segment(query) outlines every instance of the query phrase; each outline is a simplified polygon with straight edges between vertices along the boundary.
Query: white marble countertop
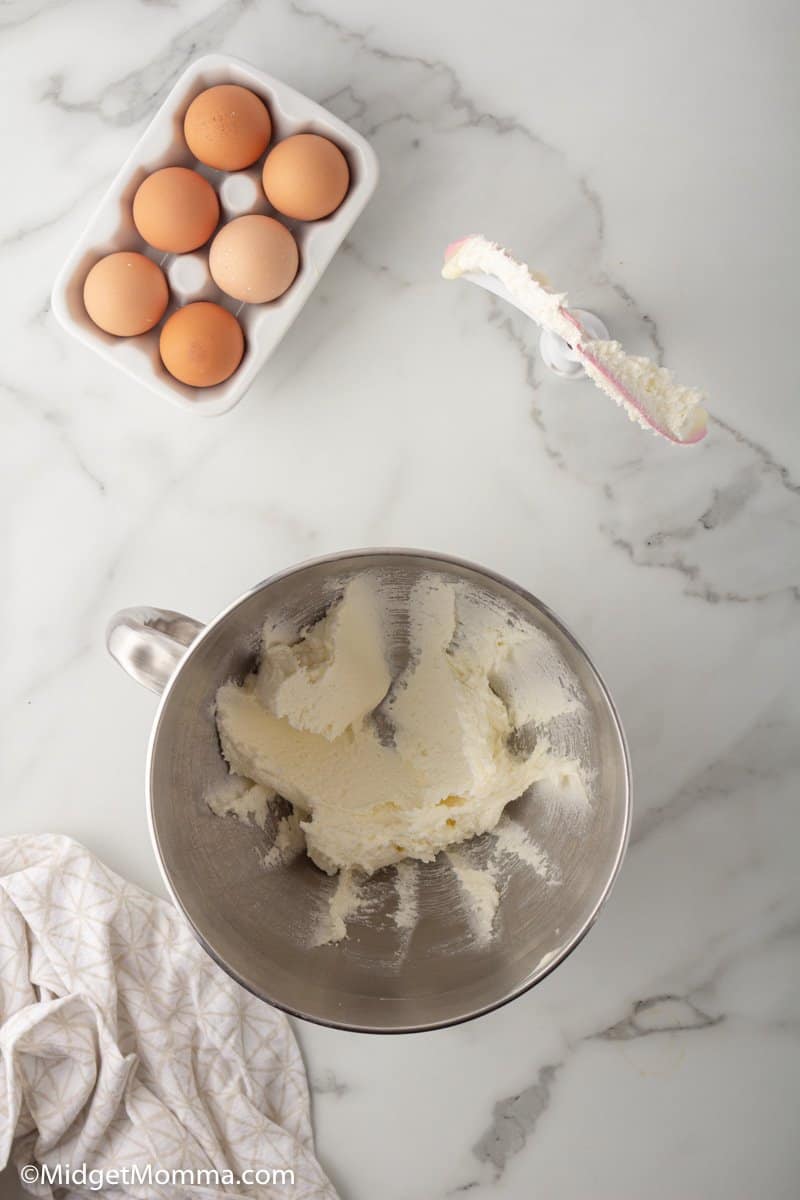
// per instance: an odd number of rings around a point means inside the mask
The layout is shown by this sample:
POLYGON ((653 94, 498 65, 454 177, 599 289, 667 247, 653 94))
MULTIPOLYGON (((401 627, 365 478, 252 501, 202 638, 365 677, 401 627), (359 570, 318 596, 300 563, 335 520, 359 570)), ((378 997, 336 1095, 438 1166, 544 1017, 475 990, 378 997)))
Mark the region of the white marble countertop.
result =
POLYGON ((346 1200, 433 1200, 468 1192, 472 1200, 796 1197, 800 1164, 796 1117, 800 1097, 798 711, 800 465, 795 370, 777 335, 793 321, 798 169, 789 134, 798 91, 791 44, 798 25, 792 0, 655 3, 369 3, 365 0, 178 0, 174 2, 13 0, 0 8, 4 186, 0 210, 3 447, 5 831, 56 830, 77 836, 123 874, 160 891, 144 815, 142 767, 154 700, 120 673, 103 651, 104 622, 119 606, 152 602, 206 618, 269 572, 315 554, 370 544, 412 544, 467 557, 513 577, 550 603, 590 650, 615 693, 630 740, 636 780, 634 836, 620 880, 594 932, 550 979, 505 1009, 461 1028, 404 1038, 372 1038, 298 1026, 314 1089, 319 1155, 346 1200), (214 422, 167 407, 62 334, 48 310, 48 293, 61 259, 166 90, 193 55, 217 49, 243 56, 327 105, 370 137, 382 162, 381 187, 300 318, 238 410, 214 422), (477 229, 505 243, 603 317, 630 349, 655 354, 711 394, 711 434, 697 449, 676 449, 639 430, 588 384, 561 383, 542 370, 531 325, 478 290, 439 279, 440 252, 451 238, 477 229))

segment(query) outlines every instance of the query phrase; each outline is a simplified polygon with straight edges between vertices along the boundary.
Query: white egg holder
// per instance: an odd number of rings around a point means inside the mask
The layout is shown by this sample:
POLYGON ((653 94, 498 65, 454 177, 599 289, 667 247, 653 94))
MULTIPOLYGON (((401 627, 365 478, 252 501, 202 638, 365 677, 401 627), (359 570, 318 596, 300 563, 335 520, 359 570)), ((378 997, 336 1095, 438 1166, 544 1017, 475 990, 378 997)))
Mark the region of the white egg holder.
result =
POLYGON ((374 150, 361 135, 315 102, 276 79, 241 60, 223 55, 209 55, 194 61, 180 77, 112 183, 58 275, 51 297, 54 315, 69 333, 157 394, 194 413, 213 417, 229 410, 239 401, 298 315, 334 255, 376 188, 380 168, 374 150), (299 246, 300 268, 292 285, 279 299, 263 305, 246 304, 225 295, 212 280, 208 267, 209 244, 188 255, 163 254, 146 244, 132 223, 132 197, 147 174, 171 164, 192 167, 209 180, 218 192, 222 223, 249 212, 275 216, 291 230, 299 246), (194 159, 183 138, 183 119, 191 101, 206 88, 223 83, 246 86, 264 99, 272 119, 273 132, 266 154, 281 139, 299 132, 314 132, 332 139, 344 153, 350 169, 350 190, 341 205, 330 217, 314 222, 299 222, 285 218, 268 204, 260 182, 264 156, 245 172, 229 173, 213 170, 194 159), (90 268, 105 255, 122 250, 143 252, 164 269, 170 288, 170 302, 163 319, 152 331, 134 338, 120 338, 104 333, 88 317, 83 302, 83 285, 90 268), (168 374, 161 361, 158 346, 162 323, 178 308, 197 300, 212 300, 232 312, 241 323, 247 344, 239 369, 224 383, 206 389, 187 387, 168 374))

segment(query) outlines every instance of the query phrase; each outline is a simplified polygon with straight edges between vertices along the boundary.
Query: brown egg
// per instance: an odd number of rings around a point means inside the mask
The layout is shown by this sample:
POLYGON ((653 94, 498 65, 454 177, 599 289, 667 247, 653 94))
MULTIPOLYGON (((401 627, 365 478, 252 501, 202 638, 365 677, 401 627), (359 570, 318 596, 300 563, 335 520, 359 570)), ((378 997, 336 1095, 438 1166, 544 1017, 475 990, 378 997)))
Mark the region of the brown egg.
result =
POLYGON ((169 300, 168 286, 161 267, 140 253, 124 251, 108 255, 93 266, 84 283, 83 296, 85 308, 92 321, 107 333, 123 337, 140 335, 154 327, 164 314, 169 300))
POLYGON ((146 178, 138 188, 133 201, 133 219, 137 229, 146 242, 162 251, 179 254, 189 252, 205 244, 211 236, 219 220, 219 205, 216 193, 210 183, 195 171, 182 167, 168 167, 157 171, 146 178))
POLYGON ((212 277, 221 290, 234 298, 251 303, 264 303, 275 299, 286 291, 296 277, 299 261, 299 253, 294 237, 286 227, 274 218, 252 214, 237 218, 222 227, 212 243, 209 256, 209 267, 212 277))
POLYGON ((289 217, 306 221, 313 221, 331 214, 343 201, 349 186, 349 168, 343 153, 332 141, 315 134, 297 134, 280 142, 271 150, 264 164, 262 178, 264 190, 269 201, 278 211, 289 217))
POLYGON ((224 382, 237 368, 243 355, 244 339, 241 327, 235 317, 219 305, 209 302, 196 302, 176 310, 165 323, 161 331, 159 348, 162 360, 168 372, 182 383, 195 387, 208 387, 224 382))
POLYGON ((262 100, 248 89, 235 85, 218 85, 200 93, 191 103, 184 119, 184 135, 191 152, 204 164, 224 171, 237 171, 249 166, 259 158, 268 145, 273 130, 270 115, 262 100))

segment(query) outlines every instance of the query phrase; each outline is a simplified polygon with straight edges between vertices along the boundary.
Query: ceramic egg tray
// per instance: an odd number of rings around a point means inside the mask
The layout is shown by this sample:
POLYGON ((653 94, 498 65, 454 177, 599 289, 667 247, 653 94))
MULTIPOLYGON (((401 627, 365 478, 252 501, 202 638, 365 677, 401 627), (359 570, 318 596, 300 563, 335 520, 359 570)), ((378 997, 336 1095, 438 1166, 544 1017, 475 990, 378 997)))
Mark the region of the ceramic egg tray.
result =
POLYGON ((69 256, 54 285, 51 302, 56 317, 68 332, 162 397, 201 415, 220 415, 235 406, 297 316, 330 261, 374 191, 378 178, 377 157, 368 142, 348 125, 302 94, 239 59, 213 54, 197 60, 182 74, 109 188, 100 205, 69 256), (299 246, 300 266, 293 284, 279 299, 262 305, 246 304, 228 297, 214 284, 208 269, 208 245, 185 255, 164 254, 145 243, 134 226, 131 213, 134 194, 144 178, 156 170, 169 165, 191 166, 211 182, 219 197, 222 223, 250 212, 273 215, 291 230, 299 246), (267 201, 260 181, 264 157, 279 140, 299 132, 316 132, 335 142, 346 156, 350 172, 350 188, 340 207, 328 217, 311 223, 291 220, 276 212, 267 201), (224 83, 248 87, 266 103, 272 120, 272 137, 264 155, 249 169, 232 174, 211 169, 194 159, 183 138, 184 115, 194 97, 207 88, 224 83), (83 285, 90 268, 105 255, 119 250, 141 251, 164 268, 170 290, 170 303, 162 320, 153 330, 134 338, 117 338, 102 331, 89 319, 83 304, 83 285), (158 347, 161 326, 174 309, 197 300, 212 300, 232 312, 242 324, 246 342, 242 363, 229 379, 212 388, 193 388, 179 383, 163 368, 158 347))

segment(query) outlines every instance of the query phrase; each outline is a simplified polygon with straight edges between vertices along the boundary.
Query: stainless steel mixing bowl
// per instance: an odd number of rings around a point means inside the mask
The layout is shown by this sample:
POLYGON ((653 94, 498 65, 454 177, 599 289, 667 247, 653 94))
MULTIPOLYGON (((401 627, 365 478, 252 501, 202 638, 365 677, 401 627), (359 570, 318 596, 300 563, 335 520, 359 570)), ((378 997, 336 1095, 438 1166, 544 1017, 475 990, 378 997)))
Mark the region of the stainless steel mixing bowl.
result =
POLYGON ((168 889, 207 951, 228 973, 256 995, 294 1015, 335 1027, 367 1032, 410 1032, 450 1025, 482 1014, 521 994, 554 969, 584 937, 608 895, 624 856, 630 821, 630 769, 623 731, 608 691, 583 649, 545 605, 515 584, 470 563, 417 550, 365 550, 314 560, 271 577, 234 603, 207 626, 166 610, 128 609, 109 624, 108 650, 134 678, 162 694, 150 741, 147 768, 147 802, 154 846, 168 889), (419 920, 411 932, 398 929, 392 914, 397 903, 392 867, 372 878, 368 904, 349 925, 349 937, 335 945, 309 946, 309 921, 328 904, 334 883, 302 855, 288 866, 267 871, 258 852, 269 848, 270 832, 210 812, 204 798, 226 775, 214 723, 214 696, 222 682, 248 674, 257 659, 259 633, 266 619, 278 616, 296 631, 322 614, 350 576, 372 569, 404 595, 422 574, 433 572, 476 589, 486 601, 543 630, 552 639, 583 692, 590 719, 584 766, 596 774, 592 804, 580 814, 526 795, 509 809, 558 867, 561 882, 550 885, 531 870, 514 871, 505 888, 497 916, 495 937, 483 946, 471 934, 452 871, 442 860, 419 868, 419 920))

